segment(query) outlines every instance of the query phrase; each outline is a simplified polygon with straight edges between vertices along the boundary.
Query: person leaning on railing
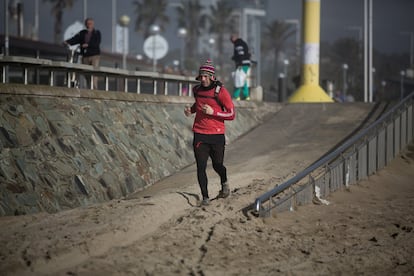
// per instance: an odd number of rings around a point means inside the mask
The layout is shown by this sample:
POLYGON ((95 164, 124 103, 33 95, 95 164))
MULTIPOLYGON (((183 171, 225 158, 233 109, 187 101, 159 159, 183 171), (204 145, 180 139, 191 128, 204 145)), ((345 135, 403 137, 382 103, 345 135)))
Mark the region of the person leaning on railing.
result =
MULTIPOLYGON (((82 64, 92 65, 95 68, 99 66, 100 58, 100 51, 101 35, 100 31, 94 28, 94 21, 91 17, 84 20, 86 29, 82 30, 75 35, 71 38, 63 42, 64 45, 73 45, 80 44, 80 52, 82 56, 82 64)), ((95 76, 93 79, 93 89, 97 89, 97 79, 95 76)))

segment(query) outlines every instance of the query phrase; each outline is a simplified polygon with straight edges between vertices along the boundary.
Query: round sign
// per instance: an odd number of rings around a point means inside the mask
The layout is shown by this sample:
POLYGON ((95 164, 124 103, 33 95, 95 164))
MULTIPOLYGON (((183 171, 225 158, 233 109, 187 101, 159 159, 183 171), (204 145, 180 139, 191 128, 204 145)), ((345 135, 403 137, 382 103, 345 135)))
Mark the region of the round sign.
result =
POLYGON ((145 53, 149 58, 157 60, 162 58, 167 54, 168 50, 168 44, 164 37, 160 35, 156 34, 157 35, 152 35, 147 38, 144 42, 143 48, 145 53))
MULTIPOLYGON (((84 25, 80 22, 79 21, 75 21, 74 23, 67 27, 67 28, 64 33, 64 37, 63 35, 64 40, 70 39, 72 37, 82 30, 84 29, 84 25)), ((73 46, 69 46, 69 47, 71 50, 75 50, 78 46, 79 45, 71 45, 73 46)))

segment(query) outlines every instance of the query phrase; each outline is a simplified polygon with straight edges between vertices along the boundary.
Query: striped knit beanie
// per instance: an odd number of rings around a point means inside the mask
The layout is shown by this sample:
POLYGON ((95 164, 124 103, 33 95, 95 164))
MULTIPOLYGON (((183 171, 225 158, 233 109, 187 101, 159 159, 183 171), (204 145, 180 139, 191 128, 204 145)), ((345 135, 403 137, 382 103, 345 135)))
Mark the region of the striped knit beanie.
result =
POLYGON ((201 75, 207 75, 212 77, 212 79, 214 79, 215 73, 215 68, 210 59, 208 59, 204 64, 200 66, 199 71, 199 76, 196 78, 199 79, 201 75))

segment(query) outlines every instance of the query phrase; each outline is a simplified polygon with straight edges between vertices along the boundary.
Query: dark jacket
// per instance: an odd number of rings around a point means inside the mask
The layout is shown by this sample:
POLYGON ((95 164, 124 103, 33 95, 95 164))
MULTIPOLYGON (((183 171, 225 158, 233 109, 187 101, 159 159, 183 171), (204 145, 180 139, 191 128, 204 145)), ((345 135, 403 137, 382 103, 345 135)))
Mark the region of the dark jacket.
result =
MULTIPOLYGON (((94 29, 92 32, 90 39, 88 43, 88 47, 84 48, 80 47, 81 55, 86 57, 90 56, 99 55, 100 53, 101 34, 99 30, 94 29)), ((83 45, 82 44, 86 43, 85 38, 88 31, 87 30, 83 30, 71 38, 65 41, 71 45, 80 44, 81 47, 83 45)))
POLYGON ((250 55, 247 43, 241 39, 239 38, 234 41, 234 53, 232 59, 235 62, 236 66, 246 65, 250 65, 250 55))

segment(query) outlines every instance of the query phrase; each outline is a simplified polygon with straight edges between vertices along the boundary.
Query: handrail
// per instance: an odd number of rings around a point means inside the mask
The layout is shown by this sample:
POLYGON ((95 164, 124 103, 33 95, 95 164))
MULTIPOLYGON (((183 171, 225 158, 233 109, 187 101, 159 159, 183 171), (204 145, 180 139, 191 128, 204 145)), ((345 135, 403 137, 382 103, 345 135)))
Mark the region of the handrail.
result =
POLYGON ((179 95, 183 95, 183 88, 186 84, 190 93, 191 89, 191 86, 197 83, 194 77, 154 72, 125 70, 125 69, 107 67, 103 66, 95 67, 89 65, 74 63, 63 61, 55 61, 44 59, 16 56, 0 56, 0 64, 2 68, 2 83, 8 83, 9 81, 7 77, 8 66, 21 67, 23 68, 23 83, 28 85, 28 69, 41 69, 49 71, 49 85, 56 86, 54 79, 55 72, 64 72, 68 75, 66 81, 69 88, 69 74, 75 73, 91 77, 103 77, 105 80, 105 91, 109 91, 108 78, 122 79, 124 83, 124 92, 128 92, 127 80, 134 79, 137 81, 137 86, 136 93, 141 93, 140 88, 140 80, 153 81, 154 94, 157 94, 157 80, 164 84, 164 95, 168 95, 167 84, 170 83, 176 83, 180 86, 178 87, 179 95))
POLYGON ((269 200, 273 197, 279 194, 289 188, 293 185, 297 183, 311 173, 323 166, 333 161, 343 154, 344 152, 348 150, 363 138, 369 135, 374 130, 392 117, 394 113, 398 111, 411 100, 412 104, 414 101, 414 93, 412 93, 401 101, 388 111, 376 121, 360 132, 347 140, 333 151, 327 154, 322 158, 293 177, 269 191, 256 198, 256 199, 253 205, 254 211, 259 214, 263 214, 263 203, 269 200))
POLYGON ((52 61, 48 59, 33 58, 20 56, 0 56, 0 62, 3 63, 24 63, 41 66, 42 65, 46 65, 51 64, 52 61))

